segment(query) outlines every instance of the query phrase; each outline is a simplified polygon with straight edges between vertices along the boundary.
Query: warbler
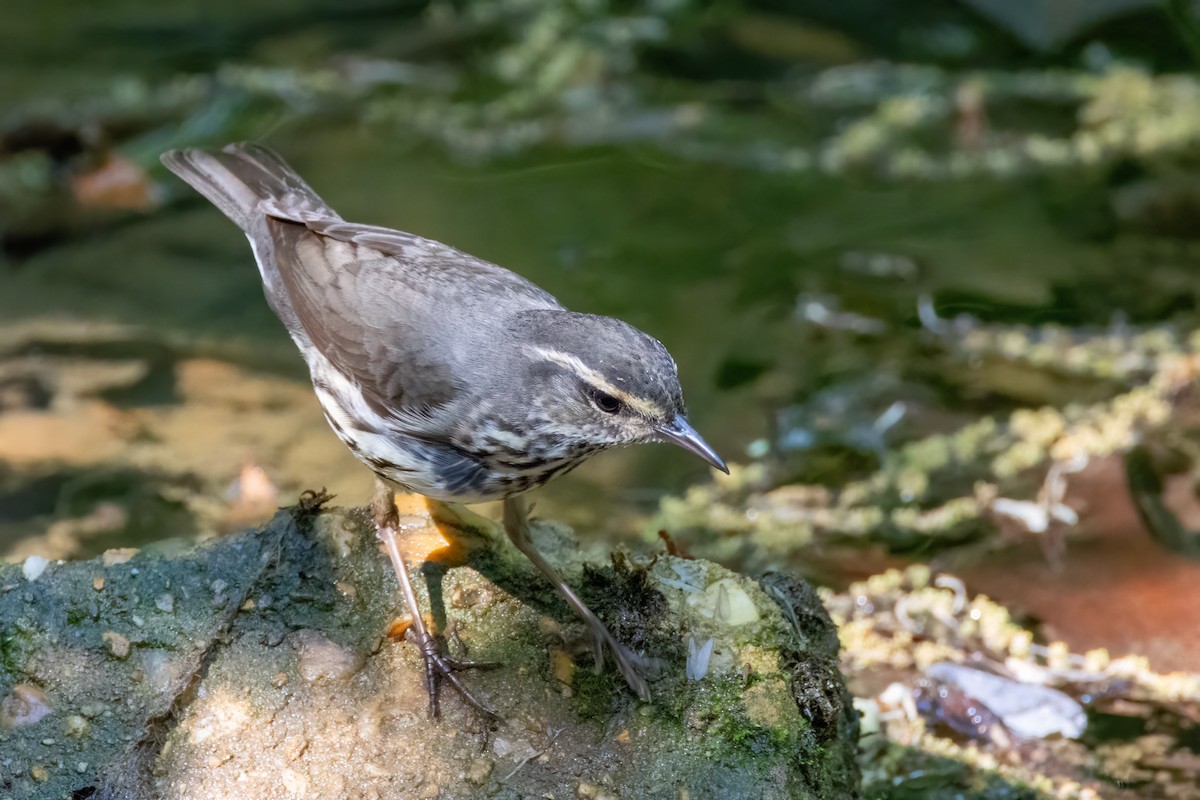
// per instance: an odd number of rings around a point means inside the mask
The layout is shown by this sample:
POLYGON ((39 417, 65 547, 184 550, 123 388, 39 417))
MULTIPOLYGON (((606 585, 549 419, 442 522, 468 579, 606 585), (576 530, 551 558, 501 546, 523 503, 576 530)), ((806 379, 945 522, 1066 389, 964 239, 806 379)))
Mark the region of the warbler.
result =
POLYGON ((549 293, 511 271, 438 242, 397 230, 345 221, 276 153, 258 144, 240 142, 218 151, 187 149, 165 152, 161 161, 240 227, 251 244, 269 306, 284 324, 308 366, 316 395, 335 434, 378 476, 373 515, 413 621, 412 636, 423 654, 430 714, 438 715, 438 682, 446 677, 473 707, 492 715, 453 674, 471 664, 449 659, 423 622, 404 559, 399 550, 393 490, 397 487, 439 500, 466 503, 503 500, 505 533, 554 586, 587 627, 600 668, 607 649, 633 691, 645 701, 650 695, 641 657, 617 641, 533 545, 521 496, 607 448, 641 442, 673 442, 727 473, 724 462, 687 421, 676 364, 661 342, 619 319, 567 310, 549 293))

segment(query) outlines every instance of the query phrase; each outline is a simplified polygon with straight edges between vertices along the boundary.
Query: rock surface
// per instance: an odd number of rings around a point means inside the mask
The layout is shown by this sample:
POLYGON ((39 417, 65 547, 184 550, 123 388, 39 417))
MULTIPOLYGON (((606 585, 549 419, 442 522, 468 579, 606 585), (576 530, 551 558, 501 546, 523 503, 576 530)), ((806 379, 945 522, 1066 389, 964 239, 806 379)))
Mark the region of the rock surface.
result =
POLYGON ((25 709, 37 697, 38 711, 0 729, 0 795, 13 797, 200 798, 322 797, 331 798, 611 797, 616 798, 851 798, 857 793, 857 722, 837 667, 837 638, 812 588, 778 574, 759 583, 710 563, 663 556, 646 565, 618 554, 609 565, 583 565, 571 537, 556 525, 535 522, 535 538, 621 639, 653 658, 652 703, 637 702, 611 667, 596 675, 574 617, 488 521, 457 508, 401 499, 408 519, 421 522, 404 540, 414 559, 417 592, 439 630, 451 632, 450 652, 501 664, 497 669, 468 673, 463 678, 503 719, 491 725, 444 686, 441 720, 428 720, 418 653, 384 635, 399 608, 395 582, 361 513, 297 508, 282 512, 265 528, 198 546, 167 542, 119 563, 51 564, 35 583, 25 580, 18 565, 0 568, 0 617, 7 622, 0 646, 0 700, 25 709))

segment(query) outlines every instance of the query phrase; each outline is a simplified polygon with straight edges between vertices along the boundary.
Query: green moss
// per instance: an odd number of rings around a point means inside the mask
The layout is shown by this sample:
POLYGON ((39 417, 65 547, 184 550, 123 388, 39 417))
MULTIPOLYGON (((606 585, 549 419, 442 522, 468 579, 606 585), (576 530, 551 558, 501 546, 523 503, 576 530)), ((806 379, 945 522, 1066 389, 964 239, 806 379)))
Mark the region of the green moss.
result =
POLYGON ((620 706, 628 701, 625 695, 627 691, 623 680, 615 670, 606 670, 598 674, 593 669, 581 669, 576 671, 572 686, 574 707, 580 721, 607 721, 620 706))
POLYGON ((24 673, 24 666, 35 650, 35 638, 31 627, 27 621, 19 620, 15 624, 6 626, 3 633, 0 637, 0 666, 10 675, 18 675, 24 673))

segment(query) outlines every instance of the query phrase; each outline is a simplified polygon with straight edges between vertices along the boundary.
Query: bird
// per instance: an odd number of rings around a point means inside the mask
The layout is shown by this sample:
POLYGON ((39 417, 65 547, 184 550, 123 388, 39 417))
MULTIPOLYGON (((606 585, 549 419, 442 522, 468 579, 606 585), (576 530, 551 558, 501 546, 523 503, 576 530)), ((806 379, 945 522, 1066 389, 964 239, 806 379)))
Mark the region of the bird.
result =
POLYGON ((568 310, 548 292, 514 272, 431 239, 398 230, 345 221, 273 149, 243 141, 220 149, 184 148, 162 153, 162 163, 236 224, 250 241, 268 305, 283 324, 307 365, 316 395, 334 434, 376 475, 372 509, 376 532, 390 560, 412 623, 408 637, 422 653, 430 716, 439 715, 439 683, 446 679, 473 708, 495 719, 495 713, 468 690, 455 673, 484 664, 452 660, 423 621, 399 541, 394 492, 400 489, 440 501, 468 504, 503 500, 503 526, 508 537, 547 579, 585 625, 600 670, 607 651, 632 691, 642 700, 650 700, 644 658, 617 640, 533 544, 523 495, 609 448, 645 442, 674 443, 727 474, 727 464, 688 422, 676 362, 659 340, 619 319, 568 310))

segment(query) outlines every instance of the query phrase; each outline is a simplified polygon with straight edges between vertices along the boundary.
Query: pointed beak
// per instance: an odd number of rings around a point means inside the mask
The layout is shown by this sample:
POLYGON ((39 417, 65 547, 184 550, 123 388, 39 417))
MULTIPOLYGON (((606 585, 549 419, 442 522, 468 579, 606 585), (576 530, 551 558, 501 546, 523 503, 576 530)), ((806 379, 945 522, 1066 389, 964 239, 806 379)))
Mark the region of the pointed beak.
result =
POLYGON ((657 430, 663 440, 677 445, 698 456, 713 467, 727 474, 729 470, 725 463, 713 449, 687 421, 682 415, 678 415, 671 422, 658 426, 657 430))

